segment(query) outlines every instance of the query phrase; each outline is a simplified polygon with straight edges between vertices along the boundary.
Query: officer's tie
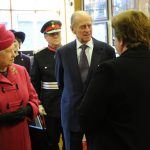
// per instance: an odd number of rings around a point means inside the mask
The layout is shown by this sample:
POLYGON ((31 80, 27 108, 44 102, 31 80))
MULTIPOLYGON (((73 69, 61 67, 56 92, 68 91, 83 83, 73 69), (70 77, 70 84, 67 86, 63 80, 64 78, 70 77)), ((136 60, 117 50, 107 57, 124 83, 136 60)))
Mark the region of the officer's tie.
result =
POLYGON ((79 65, 81 76, 83 83, 84 83, 87 77, 89 68, 88 60, 86 55, 85 51, 88 46, 84 44, 85 45, 81 45, 80 48, 82 49, 80 55, 79 65))

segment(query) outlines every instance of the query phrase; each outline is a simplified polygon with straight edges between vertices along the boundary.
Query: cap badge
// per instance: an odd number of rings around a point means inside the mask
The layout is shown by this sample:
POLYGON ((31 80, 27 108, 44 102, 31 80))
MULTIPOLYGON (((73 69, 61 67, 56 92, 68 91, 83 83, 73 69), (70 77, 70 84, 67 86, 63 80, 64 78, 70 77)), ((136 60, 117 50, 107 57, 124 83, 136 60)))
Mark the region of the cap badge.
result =
POLYGON ((51 27, 54 28, 55 28, 54 22, 53 21, 51 27))

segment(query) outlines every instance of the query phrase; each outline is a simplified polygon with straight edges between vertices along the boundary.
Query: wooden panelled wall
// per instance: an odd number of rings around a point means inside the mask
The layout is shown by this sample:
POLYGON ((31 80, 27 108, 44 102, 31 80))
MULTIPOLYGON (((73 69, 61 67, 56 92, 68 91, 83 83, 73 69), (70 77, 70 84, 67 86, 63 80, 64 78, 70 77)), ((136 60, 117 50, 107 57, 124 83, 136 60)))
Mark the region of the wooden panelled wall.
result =
POLYGON ((74 7, 75 11, 78 10, 83 10, 82 5, 83 7, 83 0, 74 0, 74 7))

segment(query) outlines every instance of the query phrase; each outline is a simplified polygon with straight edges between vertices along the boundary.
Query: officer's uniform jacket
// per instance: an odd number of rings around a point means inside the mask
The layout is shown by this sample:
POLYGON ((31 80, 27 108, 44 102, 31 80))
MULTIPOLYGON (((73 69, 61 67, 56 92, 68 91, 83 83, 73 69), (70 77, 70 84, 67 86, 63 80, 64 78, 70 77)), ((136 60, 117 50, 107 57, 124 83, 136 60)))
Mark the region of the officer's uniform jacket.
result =
POLYGON ((55 51, 50 50, 49 48, 46 48, 38 52, 34 55, 33 65, 32 67, 31 76, 32 82, 38 94, 42 104, 44 107, 47 114, 53 117, 60 117, 60 97, 61 93, 59 89, 56 81, 54 72, 55 66, 55 51))

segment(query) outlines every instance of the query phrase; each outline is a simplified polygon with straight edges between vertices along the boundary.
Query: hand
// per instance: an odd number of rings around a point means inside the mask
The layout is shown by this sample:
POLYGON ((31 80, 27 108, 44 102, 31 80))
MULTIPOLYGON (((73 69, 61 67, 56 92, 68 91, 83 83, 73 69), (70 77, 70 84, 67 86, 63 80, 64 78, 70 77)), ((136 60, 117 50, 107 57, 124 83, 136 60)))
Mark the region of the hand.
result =
POLYGON ((39 105, 39 111, 40 115, 47 115, 47 114, 43 106, 44 105, 39 105))
POLYGON ((11 112, 0 114, 0 125, 14 125, 24 120, 26 116, 28 117, 32 117, 32 112, 33 114, 32 108, 28 103, 27 106, 23 107, 22 107, 19 109, 13 112, 11 112))
POLYGON ((23 112, 18 112, 18 110, 14 112, 11 112, 0 114, 0 125, 4 125, 9 126, 10 125, 14 125, 24 120, 25 116, 25 113, 23 112))
POLYGON ((22 107, 16 111, 15 112, 21 115, 21 114, 27 117, 28 117, 32 118, 33 112, 32 108, 30 104, 25 105, 27 106, 22 107))

